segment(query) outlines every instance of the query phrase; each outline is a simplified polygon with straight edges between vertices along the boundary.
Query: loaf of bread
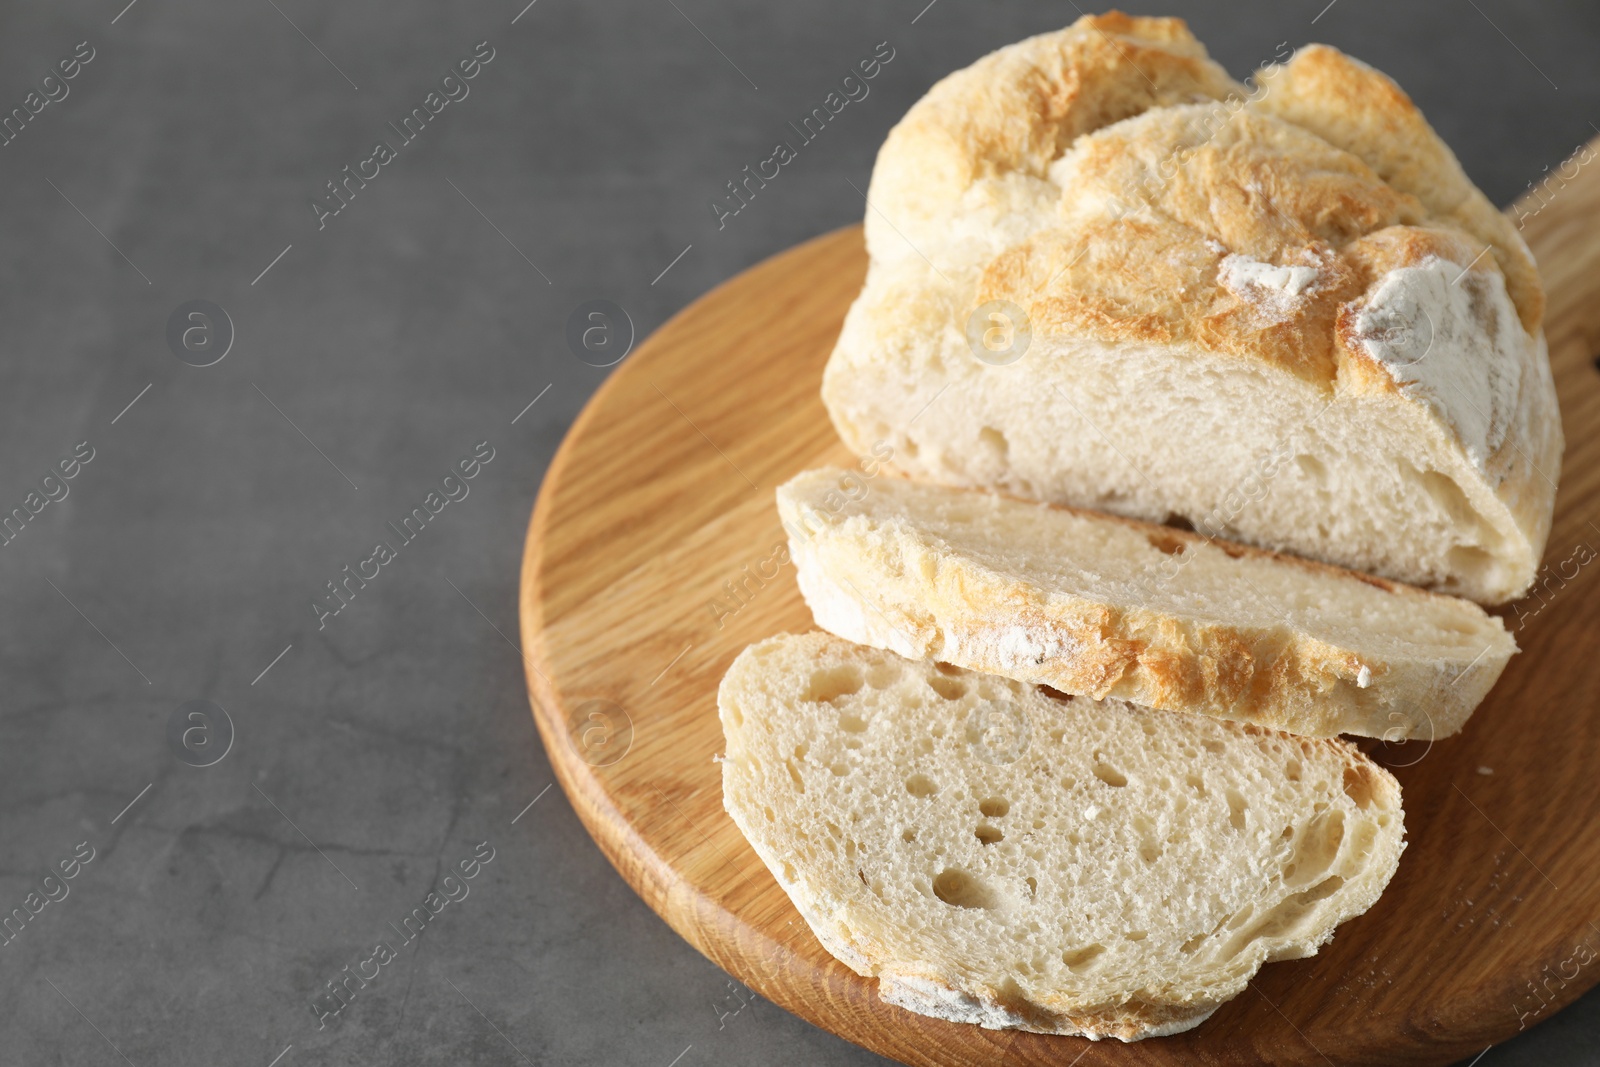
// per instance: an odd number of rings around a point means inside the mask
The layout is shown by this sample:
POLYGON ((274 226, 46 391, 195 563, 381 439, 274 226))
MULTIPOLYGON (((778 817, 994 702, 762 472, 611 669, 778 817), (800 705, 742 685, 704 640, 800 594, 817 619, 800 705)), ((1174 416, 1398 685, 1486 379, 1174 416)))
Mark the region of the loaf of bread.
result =
POLYGON ((1006 47, 937 83, 888 135, 873 173, 865 225, 871 268, 825 372, 824 399, 843 441, 860 453, 887 442, 901 471, 953 485, 984 487, 1161 522, 1179 518, 1201 530, 1492 603, 1510 600, 1532 583, 1549 529, 1563 436, 1542 333, 1543 294, 1530 252, 1393 80, 1332 48, 1313 45, 1259 71, 1252 89, 1232 81, 1179 21, 1107 14, 1006 47))
POLYGON ((718 701, 727 746, 723 769, 725 807, 825 947, 858 974, 877 978, 882 998, 916 1012, 987 1027, 1127 1040, 1188 1030, 1241 990, 1264 962, 1312 956, 1341 923, 1371 907, 1393 874, 1404 846, 1399 785, 1346 741, 1307 739, 1205 717, 1146 710, 1121 701, 1053 696, 1013 680, 917 661, 814 633, 774 637, 744 650, 721 683, 718 701))
POLYGON ((1467 600, 1137 520, 882 476, 867 482, 839 469, 803 472, 778 489, 777 498, 800 588, 819 626, 850 640, 1089 696, 1123 698, 1141 705, 1255 723, 1308 736, 1360 735, 1391 740, 1441 738, 1457 732, 1499 676, 1517 645, 1500 620, 1467 600))

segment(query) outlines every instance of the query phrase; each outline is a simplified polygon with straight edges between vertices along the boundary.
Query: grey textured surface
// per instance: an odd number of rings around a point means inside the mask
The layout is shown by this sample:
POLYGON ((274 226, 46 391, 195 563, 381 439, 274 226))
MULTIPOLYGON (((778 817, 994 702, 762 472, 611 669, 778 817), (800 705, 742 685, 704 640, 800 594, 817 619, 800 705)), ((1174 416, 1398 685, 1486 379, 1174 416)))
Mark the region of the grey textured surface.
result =
MULTIPOLYGON (((711 1064, 884 1063, 731 985, 637 900, 585 835, 552 779, 529 716, 515 640, 515 591, 525 522, 545 467, 573 416, 605 376, 565 350, 563 324, 580 301, 607 297, 627 307, 641 335, 718 281, 800 240, 857 219, 873 153, 888 127, 933 80, 998 45, 1072 20, 1073 5, 940 2, 765 4, 699 0, 380 2, 35 0, 0 13, 0 109, 9 110, 81 40, 96 54, 0 155, 0 346, 0 502, 16 507, 71 447, 87 440, 95 456, 1 553, 0 909, 17 908, 82 841, 95 856, 0 952, 0 1059, 9 1064, 711 1064), (721 231, 707 202, 880 40, 897 52, 872 89, 721 231), (320 631, 310 603, 484 439, 495 456, 430 526, 320 631), (486 39, 495 58, 321 231, 308 202, 486 39), (356 966, 482 840, 495 857, 323 1032, 307 1007, 347 965, 356 966), (191 298, 224 306, 238 334, 225 359, 202 369, 176 360, 165 339, 168 314, 191 298), (166 740, 175 708, 199 698, 225 707, 237 734, 225 758, 204 769, 182 763, 166 740)), ((1600 10, 1584 3, 1173 3, 1137 8, 1185 14, 1217 56, 1241 76, 1284 41, 1329 40, 1400 77, 1492 197, 1504 203, 1590 135, 1600 96, 1600 10)), ((1594 1062, 1600 995, 1480 1059, 1481 1067, 1594 1062)))

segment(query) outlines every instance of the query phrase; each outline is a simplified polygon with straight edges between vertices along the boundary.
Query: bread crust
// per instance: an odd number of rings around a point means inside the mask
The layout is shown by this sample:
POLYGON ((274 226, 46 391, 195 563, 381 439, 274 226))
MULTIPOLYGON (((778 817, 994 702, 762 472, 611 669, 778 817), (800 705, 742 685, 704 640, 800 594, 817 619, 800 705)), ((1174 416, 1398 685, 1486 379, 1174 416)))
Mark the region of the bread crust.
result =
POLYGON ((1008 1005, 990 991, 975 994, 930 978, 884 971, 879 973, 879 995, 884 1001, 924 1015, 994 1029, 1016 1029, 1045 1034, 1082 1036, 1094 1040, 1113 1038, 1126 1042, 1173 1035, 1195 1028, 1208 1019, 1221 1005, 1209 1002, 1200 1007, 1165 1005, 1134 999, 1095 1011, 1047 1012, 1031 1006, 1008 1005))
POLYGON ((1332 47, 1313 44, 1300 49, 1287 65, 1263 68, 1256 80, 1269 88, 1257 106, 1264 112, 1294 124, 1359 157, 1393 188, 1418 199, 1430 214, 1489 247, 1529 335, 1539 332, 1546 300, 1532 255, 1511 221, 1474 186, 1455 157, 1405 92, 1390 77, 1332 47))
MULTIPOLYGON (((1013 527, 1025 517, 1052 513, 1075 521, 1052 532, 1065 559, 1076 531, 1113 527, 1134 533, 1128 540, 1150 560, 1119 560, 1116 578, 1133 590, 1142 580, 1163 584, 1159 563, 1221 557, 1269 563, 1278 574, 1309 600, 1341 587, 1361 595, 1373 586, 1416 615, 1415 629, 1425 636, 1441 611, 1450 626, 1476 629, 1484 644, 1450 657, 1340 645, 1288 621, 1240 624, 1194 613, 1175 613, 1126 595, 1115 600, 1042 587, 1025 571, 988 565, 960 546, 951 546, 892 503, 876 516, 847 503, 835 512, 818 505, 846 473, 827 469, 803 473, 777 491, 801 590, 819 626, 852 641, 1097 698, 1116 697, 1149 707, 1203 714, 1314 737, 1348 734, 1397 740, 1436 740, 1458 732, 1502 672, 1517 644, 1499 620, 1471 604, 1376 577, 1253 547, 1209 540, 1195 533, 1058 505, 1042 506, 997 494, 936 488, 914 490, 924 499, 972 502, 998 525, 1013 527)), ((897 478, 872 490, 881 496, 907 484, 897 478)))
POLYGON ((905 248, 894 232, 902 222, 928 223, 956 209, 976 179, 1016 172, 1042 178, 1051 162, 1077 137, 1155 107, 1206 99, 1218 100, 1245 90, 1208 56, 1180 19, 1133 17, 1113 12, 1081 19, 1070 28, 1034 37, 1001 49, 936 83, 889 133, 873 175, 871 200, 889 205, 893 221, 867 213, 868 248, 875 258, 905 248))
MULTIPOLYGON (((1134 18, 1113 12, 1009 46, 938 82, 892 131, 877 158, 866 221, 872 269, 824 376, 824 399, 845 443, 863 451, 889 426, 899 435, 925 402, 886 361, 911 360, 913 380, 947 379, 971 391, 989 383, 972 368, 951 369, 949 342, 975 308, 1002 301, 1025 312, 1042 361, 1066 344, 1165 350, 1178 362, 1203 352, 1300 379, 1336 405, 1388 397, 1400 420, 1460 459, 1451 476, 1487 522, 1502 571, 1485 576, 1446 556, 1426 570, 1390 569, 1392 576, 1498 604, 1532 582, 1548 534, 1563 437, 1540 326, 1545 299, 1531 255, 1510 222, 1484 197, 1405 93, 1388 77, 1330 47, 1311 45, 1258 73, 1254 92, 1230 79, 1177 19, 1134 18), (1403 361, 1383 358, 1381 295, 1420 299, 1417 271, 1442 263, 1458 289, 1473 288, 1460 331, 1493 351, 1473 357, 1446 343, 1427 353, 1429 386, 1403 361), (1497 330, 1508 315, 1522 328, 1497 330)), ((895 465, 924 477, 975 485, 903 454, 895 465)), ((1264 531, 1254 539, 1310 552, 1287 532, 1264 531)), ((1038 369, 1043 393, 1052 370, 1038 369)))

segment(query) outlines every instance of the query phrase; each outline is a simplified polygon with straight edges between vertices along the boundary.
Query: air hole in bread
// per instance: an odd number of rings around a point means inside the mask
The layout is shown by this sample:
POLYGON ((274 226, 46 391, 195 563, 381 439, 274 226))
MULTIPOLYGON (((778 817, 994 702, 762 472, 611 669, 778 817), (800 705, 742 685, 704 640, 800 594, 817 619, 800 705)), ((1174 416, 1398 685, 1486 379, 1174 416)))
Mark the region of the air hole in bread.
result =
POLYGON ((1288 864, 1283 869, 1284 884, 1293 887, 1299 887, 1320 880, 1336 862, 1344 836, 1344 816, 1341 811, 1335 810, 1318 817, 1309 824, 1297 842, 1288 864))
POLYGON ((1004 839, 1004 833, 996 827, 985 825, 979 825, 974 833, 977 839, 985 846, 997 843, 1004 839))
POLYGON ((933 889, 935 896, 944 903, 960 908, 986 910, 993 909, 997 903, 996 896, 983 881, 959 868, 946 868, 934 878, 933 889))
POLYGON ((901 672, 898 666, 889 662, 876 662, 869 667, 866 676, 867 683, 871 688, 880 690, 888 688, 894 684, 900 678, 901 672))
POLYGON ((1162 524, 1175 529, 1190 532, 1195 532, 1195 527, 1192 521, 1185 516, 1173 513, 1169 513, 1162 524))
POLYGON ((1064 952, 1061 960, 1072 972, 1081 974, 1090 969, 1094 963, 1105 951, 1104 945, 1093 944, 1064 952))
POLYGON ((1201 742, 1207 752, 1215 754, 1221 754, 1224 750, 1224 746, 1222 742, 1214 739, 1208 739, 1201 742))
POLYGON ((1378 826, 1373 822, 1362 820, 1349 833, 1349 853, 1359 863, 1364 865, 1370 855, 1377 836, 1378 826))
POLYGON ((1246 825, 1245 816, 1246 802, 1243 796, 1235 789, 1230 787, 1225 790, 1225 796, 1229 811, 1229 817, 1230 825, 1236 830, 1243 831, 1246 825))
POLYGON ((945 700, 954 701, 960 700, 967 692, 967 685, 962 679, 940 675, 933 675, 928 678, 928 685, 945 700))
POLYGON ((1261 938, 1276 938, 1293 939, 1301 934, 1311 917, 1316 903, 1332 895, 1344 884, 1344 878, 1337 876, 1330 876, 1310 889, 1286 898, 1263 916, 1255 925, 1234 935, 1222 950, 1223 959, 1232 958, 1252 942, 1261 938))
POLYGON ((1051 699, 1060 703, 1069 703, 1074 699, 1074 695, 1056 689, 1047 685, 1039 685, 1038 689, 1042 694, 1051 699))
POLYGON ((1285 765, 1285 773, 1286 777, 1289 781, 1296 782, 1300 781, 1302 777, 1302 765, 1297 759, 1289 759, 1285 765))
POLYGON ((1002 465, 1007 461, 1008 453, 1008 441, 1002 432, 992 427, 986 426, 979 431, 978 438, 980 446, 989 452, 992 459, 1002 465))
POLYGON ((1489 552, 1474 546, 1456 545, 1447 551, 1446 556, 1447 567, 1473 581, 1485 581, 1499 569, 1494 556, 1489 552))
POLYGON ((1156 839, 1155 827, 1147 817, 1141 814, 1133 816, 1132 825, 1133 829, 1140 837, 1139 854, 1146 863, 1154 863, 1161 855, 1163 850, 1160 841, 1156 839))
POLYGON ((1095 777, 1111 787, 1120 788, 1127 785, 1127 777, 1114 767, 1107 763, 1097 760, 1093 766, 1092 771, 1095 777))
POLYGON ((1358 808, 1365 810, 1372 806, 1376 798, 1376 781, 1365 766, 1352 765, 1346 767, 1343 777, 1343 790, 1358 808))
POLYGON ((947 662, 939 661, 934 663, 935 671, 941 674, 949 676, 959 676, 965 673, 962 669, 947 662))
POLYGON ((1319 483, 1325 483, 1328 473, 1325 464, 1314 456, 1302 454, 1295 457, 1295 463, 1305 475, 1319 483))
POLYGON ((1148 931, 1130 931, 1124 934, 1124 939, 1129 941, 1136 942, 1142 941, 1146 939, 1148 935, 1148 931))
POLYGON ((1187 546, 1188 542, 1176 534, 1160 530, 1148 532, 1146 536, 1150 545, 1166 555, 1177 555, 1182 553, 1187 546))
POLYGON ((803 794, 805 791, 805 785, 803 780, 792 760, 784 760, 788 772, 797 792, 803 794))
POLYGON ((1192 772, 1188 772, 1185 777, 1186 783, 1198 793, 1202 796, 1206 796, 1206 791, 1203 778, 1199 774, 1192 772))
POLYGON ((840 715, 838 722, 839 730, 848 733, 859 733, 865 731, 867 727, 865 719, 854 713, 847 712, 840 715))
POLYGON ((1008 800, 1001 798, 984 798, 979 805, 980 813, 986 817, 993 818, 1004 817, 1009 811, 1010 805, 1008 800))
POLYGON ((842 777, 850 774, 850 768, 848 764, 843 762, 836 762, 831 765, 830 770, 835 776, 842 777))
POLYGON ((1226 540, 1214 540, 1212 543, 1222 550, 1230 559, 1238 559, 1243 557, 1248 553, 1245 547, 1226 540))
POLYGON ((802 695, 802 701, 831 703, 839 698, 853 694, 860 690, 865 681, 862 671, 853 663, 816 670, 811 676, 805 691, 802 695))
POLYGON ((1180 952, 1187 954, 1192 954, 1207 938, 1207 934, 1201 933, 1185 941, 1180 947, 1180 952))
MULTIPOLYGON (((1037 895, 1037 879, 1032 876, 1028 876, 1025 880, 1026 885, 1028 886, 1030 897, 1037 895)), ((1038 966, 1036 969, 1043 970, 1042 966, 1038 966)))
POLYGON ((915 841, 917 836, 917 831, 913 828, 906 828, 902 833, 902 840, 907 843, 911 843, 915 841))
POLYGON ((905 781, 905 786, 908 793, 913 796, 923 798, 931 796, 937 792, 937 785, 925 775, 919 773, 909 776, 905 781))
POLYGON ((1432 499, 1456 527, 1464 531, 1479 532, 1492 535, 1492 531, 1469 501, 1465 492, 1455 480, 1436 470, 1419 471, 1408 464, 1401 463, 1401 473, 1406 479, 1421 487, 1428 497, 1432 499))

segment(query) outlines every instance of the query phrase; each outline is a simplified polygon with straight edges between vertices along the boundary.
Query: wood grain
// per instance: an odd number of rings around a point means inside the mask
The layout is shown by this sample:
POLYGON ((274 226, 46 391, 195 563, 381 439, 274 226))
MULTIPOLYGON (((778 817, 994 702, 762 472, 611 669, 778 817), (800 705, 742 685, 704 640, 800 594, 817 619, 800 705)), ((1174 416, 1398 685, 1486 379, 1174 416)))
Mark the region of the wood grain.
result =
POLYGON ((563 788, 603 852, 644 899, 696 948, 765 998, 836 1034, 907 1064, 1436 1064, 1470 1056, 1549 1016, 1600 979, 1600 801, 1600 617, 1592 559, 1600 545, 1600 371, 1600 167, 1583 167, 1571 183, 1518 212, 1550 290, 1546 330, 1569 443, 1541 591, 1504 612, 1523 650, 1459 738, 1378 752, 1404 786, 1410 845, 1390 890, 1369 913, 1345 925, 1317 958, 1266 966, 1247 991, 1190 1034, 1131 1045, 977 1029, 921 1017, 880 1002, 874 988, 823 950, 721 807, 715 687, 745 644, 774 633, 814 628, 787 565, 777 570, 774 487, 804 467, 854 460, 837 440, 818 397, 820 373, 866 268, 858 227, 820 237, 737 276, 676 316, 629 357, 588 404, 548 471, 529 530, 522 581, 521 620, 534 716, 563 788))

